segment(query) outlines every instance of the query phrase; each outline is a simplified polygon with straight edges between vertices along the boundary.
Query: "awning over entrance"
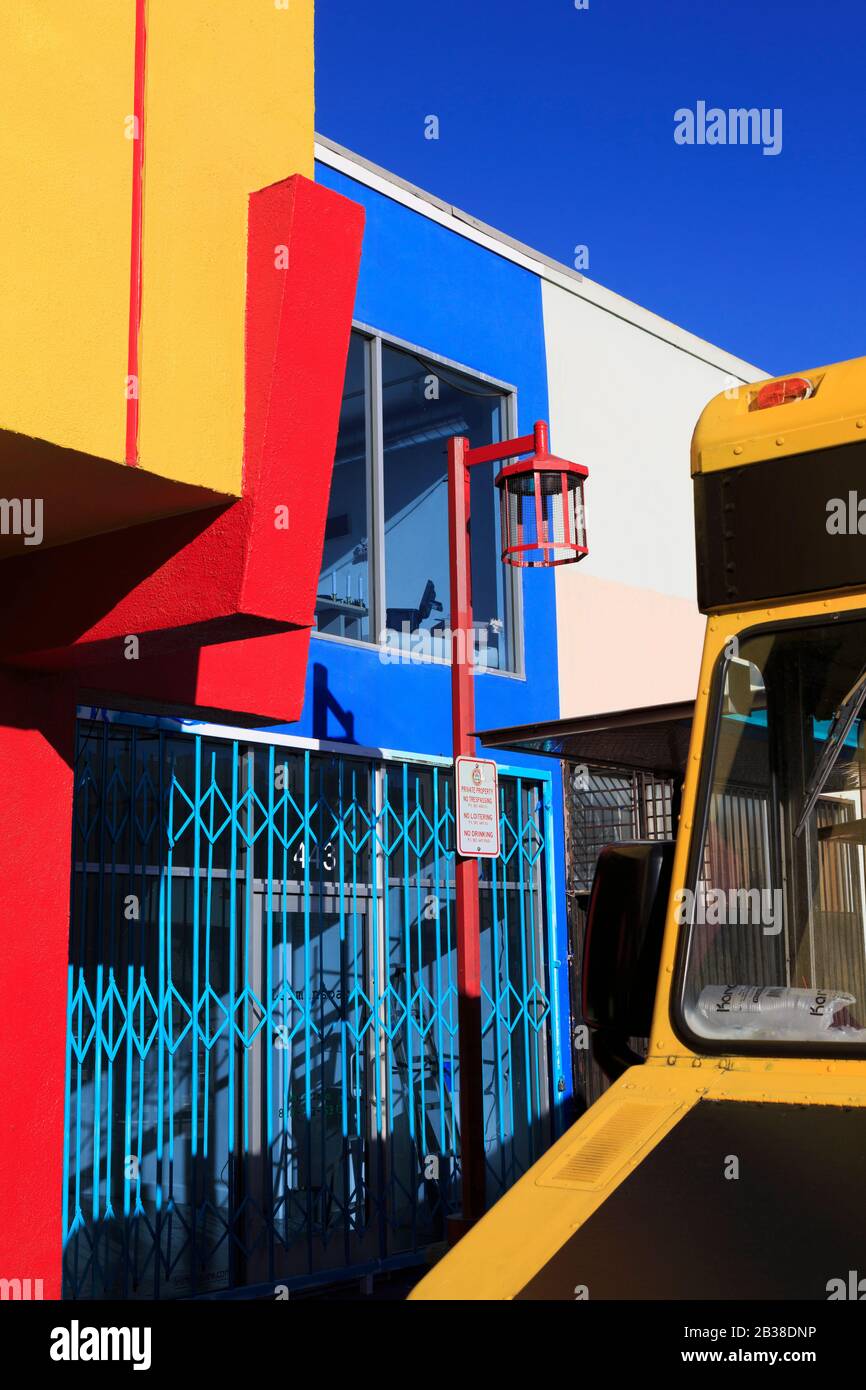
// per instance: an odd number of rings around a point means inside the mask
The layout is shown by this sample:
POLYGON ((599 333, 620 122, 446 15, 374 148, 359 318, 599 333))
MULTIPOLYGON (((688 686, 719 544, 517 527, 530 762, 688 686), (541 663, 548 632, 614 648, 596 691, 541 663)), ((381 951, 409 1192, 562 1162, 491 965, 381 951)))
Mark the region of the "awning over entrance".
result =
POLYGON ((477 732, 481 744, 486 748, 541 754, 570 761, 647 770, 681 776, 685 768, 694 711, 693 700, 671 704, 641 707, 593 715, 535 723, 477 732))

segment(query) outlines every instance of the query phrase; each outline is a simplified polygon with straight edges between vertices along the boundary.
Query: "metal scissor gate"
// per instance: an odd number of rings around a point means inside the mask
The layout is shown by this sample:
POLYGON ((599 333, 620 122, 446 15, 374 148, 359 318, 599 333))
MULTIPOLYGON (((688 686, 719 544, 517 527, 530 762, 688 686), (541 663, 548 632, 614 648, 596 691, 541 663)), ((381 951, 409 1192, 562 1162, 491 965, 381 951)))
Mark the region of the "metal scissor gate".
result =
MULTIPOLYGON (((413 1262, 444 1237, 446 1216, 459 1208, 459 1087, 453 867, 453 792, 450 764, 276 738, 93 710, 78 726, 68 1007, 64 1193, 64 1295, 79 1298, 181 1297, 279 1285, 299 1287, 413 1262)), ((561 1075, 552 888, 550 779, 507 772, 500 780, 502 855, 483 865, 481 890, 487 1163, 491 1201, 521 1175, 550 1142, 561 1075)))

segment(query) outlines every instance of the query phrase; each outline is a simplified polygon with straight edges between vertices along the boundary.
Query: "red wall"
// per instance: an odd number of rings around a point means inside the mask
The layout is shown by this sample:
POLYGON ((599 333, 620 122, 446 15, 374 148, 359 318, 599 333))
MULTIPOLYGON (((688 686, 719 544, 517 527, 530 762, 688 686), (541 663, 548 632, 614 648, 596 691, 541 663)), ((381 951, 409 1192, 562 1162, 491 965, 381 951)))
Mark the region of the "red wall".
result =
POLYGON ((0 733, 0 898, 2 902, 0 968, 0 1277, 44 1280, 44 1297, 59 1297, 60 1271, 65 1057, 73 772, 74 702, 68 681, 0 671, 0 717, 6 726, 0 733))

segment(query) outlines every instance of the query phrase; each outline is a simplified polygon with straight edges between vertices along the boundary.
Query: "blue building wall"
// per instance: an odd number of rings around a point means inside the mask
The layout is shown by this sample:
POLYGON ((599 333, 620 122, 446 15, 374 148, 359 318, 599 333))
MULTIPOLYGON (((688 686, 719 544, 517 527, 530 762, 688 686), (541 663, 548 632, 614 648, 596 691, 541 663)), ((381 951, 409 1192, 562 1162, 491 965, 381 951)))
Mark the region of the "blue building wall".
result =
MULTIPOLYGON (((531 273, 324 165, 317 165, 317 179, 365 206, 367 219, 354 318, 370 326, 516 386, 519 429, 523 433, 548 412, 544 335, 540 280, 531 273)), ((304 714, 298 731, 312 736, 342 739, 347 733, 332 709, 326 721, 322 705, 325 686, 320 666, 327 672, 327 693, 345 712, 354 743, 446 755, 451 753, 450 671, 442 664, 386 665, 375 650, 368 652, 313 635, 304 714)), ((495 727, 559 715, 554 578, 552 570, 523 573, 525 680, 489 673, 475 679, 478 727, 495 727)))
MULTIPOLYGON (((548 419, 547 375, 540 279, 536 275, 325 165, 317 164, 316 179, 366 207, 366 224, 355 310, 356 321, 509 383, 517 389, 517 433, 529 432, 535 419, 548 419)), ((451 669, 441 664, 385 664, 377 651, 312 635, 303 718, 285 730, 299 735, 424 754, 451 756, 451 669)), ((522 571, 524 678, 487 672, 476 677, 476 718, 479 729, 556 718, 559 713, 554 571, 522 571)), ((560 1018, 569 1019, 562 789, 558 762, 495 752, 500 762, 552 773, 558 957, 564 967, 559 971, 560 1018)), ((562 1049, 568 1097, 571 1085, 570 1044, 564 1035, 562 1049)))

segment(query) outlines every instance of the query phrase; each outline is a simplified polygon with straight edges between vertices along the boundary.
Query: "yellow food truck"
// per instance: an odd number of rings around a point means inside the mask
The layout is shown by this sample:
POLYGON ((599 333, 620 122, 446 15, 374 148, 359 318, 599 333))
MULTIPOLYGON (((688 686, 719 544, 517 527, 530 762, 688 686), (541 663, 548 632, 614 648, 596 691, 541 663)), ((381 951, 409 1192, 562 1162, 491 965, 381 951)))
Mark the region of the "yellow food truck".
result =
POLYGON ((866 703, 866 357, 719 394, 702 412, 692 444, 699 602, 707 627, 676 842, 623 842, 601 851, 589 904, 582 981, 583 1013, 613 1085, 416 1287, 413 1299, 866 1299, 866 789, 863 764, 866 703), (649 1035, 646 1061, 634 1053, 632 1040, 649 1035))

